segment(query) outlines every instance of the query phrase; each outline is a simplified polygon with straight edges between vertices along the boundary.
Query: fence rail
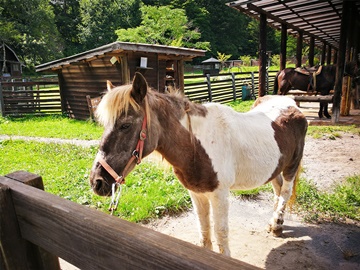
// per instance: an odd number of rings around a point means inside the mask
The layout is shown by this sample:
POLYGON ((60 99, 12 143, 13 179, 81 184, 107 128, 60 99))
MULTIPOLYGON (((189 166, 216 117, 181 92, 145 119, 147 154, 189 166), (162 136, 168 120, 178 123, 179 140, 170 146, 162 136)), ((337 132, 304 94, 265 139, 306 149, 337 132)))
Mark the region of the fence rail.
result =
POLYGON ((0 82, 0 110, 2 116, 12 115, 33 114, 42 114, 61 113, 62 111, 59 85, 57 81, 38 81, 34 82, 0 82))
MULTIPOLYGON (((258 96, 259 76, 259 72, 238 72, 236 73, 225 73, 218 75, 188 75, 184 76, 184 89, 185 95, 189 97, 190 100, 197 102, 217 102, 224 103, 240 99, 244 100, 250 98, 255 98, 258 96)), ((276 71, 269 71, 267 74, 267 92, 272 91, 276 73, 276 71)))
POLYGON ((60 269, 57 256, 82 269, 259 269, 246 263, 230 258, 138 225, 80 205, 45 192, 34 187, 43 188, 41 177, 24 171, 20 171, 4 176, 0 176, 0 269, 36 269, 40 270, 51 269, 56 270, 60 269))

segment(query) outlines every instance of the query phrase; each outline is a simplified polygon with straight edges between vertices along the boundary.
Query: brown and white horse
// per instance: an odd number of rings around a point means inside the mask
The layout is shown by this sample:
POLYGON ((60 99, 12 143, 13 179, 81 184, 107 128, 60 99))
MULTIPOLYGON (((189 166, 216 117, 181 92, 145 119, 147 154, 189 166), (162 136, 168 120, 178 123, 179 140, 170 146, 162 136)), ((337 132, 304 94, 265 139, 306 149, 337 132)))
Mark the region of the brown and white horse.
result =
POLYGON ((105 196, 110 196, 112 184, 116 182, 121 183, 143 156, 148 155, 156 149, 171 164, 177 177, 189 191, 199 220, 201 245, 212 250, 212 243, 210 235, 210 208, 211 206, 215 233, 220 252, 230 256, 228 240, 228 214, 230 189, 252 189, 271 181, 275 195, 274 212, 269 224, 269 230, 276 235, 281 235, 285 207, 294 190, 294 184, 303 154, 305 136, 307 129, 307 121, 292 99, 282 96, 273 96, 264 100, 252 110, 246 113, 239 113, 227 106, 213 103, 201 105, 193 103, 179 94, 164 94, 149 89, 146 80, 140 73, 136 73, 132 84, 113 88, 103 98, 96 111, 98 119, 105 127, 99 150, 93 165, 90 178, 90 183, 95 193, 105 196))

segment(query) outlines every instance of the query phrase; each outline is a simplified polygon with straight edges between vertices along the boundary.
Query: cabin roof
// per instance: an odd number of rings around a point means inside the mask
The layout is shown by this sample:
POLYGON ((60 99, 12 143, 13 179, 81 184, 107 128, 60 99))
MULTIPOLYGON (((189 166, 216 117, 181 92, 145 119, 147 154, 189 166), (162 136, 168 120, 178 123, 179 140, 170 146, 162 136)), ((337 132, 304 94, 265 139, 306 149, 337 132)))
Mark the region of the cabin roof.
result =
POLYGON ((90 50, 74 55, 53 61, 36 66, 36 71, 46 71, 59 69, 70 64, 82 61, 86 61, 103 56, 107 54, 115 53, 128 52, 135 52, 152 53, 172 56, 177 57, 181 57, 190 60, 195 57, 202 56, 206 55, 204 50, 186 48, 161 45, 153 44, 133 43, 127 42, 114 42, 109 44, 90 50))

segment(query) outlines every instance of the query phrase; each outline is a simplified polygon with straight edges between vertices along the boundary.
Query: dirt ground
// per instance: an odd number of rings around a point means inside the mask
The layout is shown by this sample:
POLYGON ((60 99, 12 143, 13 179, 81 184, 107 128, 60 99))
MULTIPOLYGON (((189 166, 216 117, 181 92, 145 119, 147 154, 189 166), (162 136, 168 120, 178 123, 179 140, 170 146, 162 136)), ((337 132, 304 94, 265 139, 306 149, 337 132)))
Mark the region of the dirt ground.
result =
MULTIPOLYGON (((229 222, 230 232, 229 240, 232 257, 261 268, 276 269, 360 269, 360 224, 349 220, 344 224, 325 223, 319 224, 311 224, 303 222, 301 217, 287 212, 285 219, 283 237, 275 238, 266 232, 265 227, 272 214, 272 195, 263 195, 262 197, 254 201, 231 198, 229 222)), ((360 135, 342 134, 340 138, 333 140, 326 137, 319 139, 307 137, 303 159, 304 177, 313 181, 320 190, 331 192, 333 185, 349 176, 360 173, 360 135)), ((196 218, 192 211, 177 217, 168 217, 154 221, 146 226, 165 234, 193 243, 198 245, 198 236, 196 218)), ((305 108, 309 121, 318 121, 315 116, 317 109, 313 104, 308 104, 305 108)), ((216 243, 213 239, 213 248, 217 251, 216 243)), ((353 119, 343 119, 343 121, 353 121, 353 119)), ((329 119, 324 121, 330 123, 329 119)))
MULTIPOLYGON (((263 195, 256 200, 244 200, 232 197, 230 203, 230 215, 229 220, 230 234, 229 238, 232 257, 261 268, 272 269, 360 269, 360 224, 350 220, 343 224, 326 223, 318 224, 311 224, 303 222, 301 217, 287 212, 285 219, 283 237, 275 238, 266 232, 265 227, 272 214, 272 195, 263 195)), ((343 181, 348 176, 360 173, 360 135, 342 134, 341 138, 331 140, 327 138, 315 139, 307 137, 303 162, 304 171, 303 176, 313 181, 319 189, 330 192, 336 182, 343 181)), ((190 211, 178 217, 165 217, 143 226, 149 227, 160 232, 194 244, 198 244, 198 235, 196 219, 195 215, 190 211)), ((314 123, 319 120, 316 117, 317 109, 313 104, 301 105, 306 112, 308 119, 314 123)), ((63 261, 61 263, 62 269, 72 270, 77 269, 63 261)), ((354 118, 341 118, 347 123, 354 123, 354 118)), ((322 120, 322 123, 329 123, 329 120, 322 120)), ((213 248, 217 251, 216 241, 213 248)))

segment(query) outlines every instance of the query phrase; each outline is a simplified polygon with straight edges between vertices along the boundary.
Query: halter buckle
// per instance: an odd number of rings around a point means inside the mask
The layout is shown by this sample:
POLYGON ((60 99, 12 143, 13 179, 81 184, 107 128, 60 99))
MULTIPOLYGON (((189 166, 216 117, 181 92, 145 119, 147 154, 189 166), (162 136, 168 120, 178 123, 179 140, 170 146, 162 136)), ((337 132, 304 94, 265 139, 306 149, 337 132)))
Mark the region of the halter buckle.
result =
POLYGON ((140 132, 139 138, 142 142, 143 141, 145 140, 147 136, 146 133, 146 129, 142 129, 140 132))

